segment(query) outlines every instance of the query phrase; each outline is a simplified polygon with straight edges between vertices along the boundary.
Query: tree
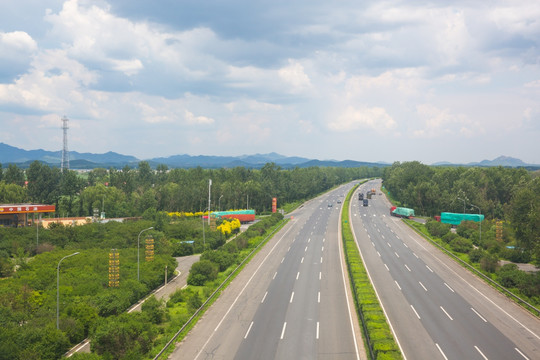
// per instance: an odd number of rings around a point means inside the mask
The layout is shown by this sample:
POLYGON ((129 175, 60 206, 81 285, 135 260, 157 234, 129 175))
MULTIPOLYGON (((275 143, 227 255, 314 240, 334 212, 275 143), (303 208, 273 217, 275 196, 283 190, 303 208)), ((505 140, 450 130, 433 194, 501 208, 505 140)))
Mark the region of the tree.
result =
POLYGON ((517 242, 519 247, 535 256, 537 262, 540 261, 540 178, 536 178, 526 183, 524 181, 518 186, 512 199, 510 217, 514 226, 515 233, 517 242))
POLYGON ((60 184, 62 175, 57 167, 52 169, 48 166, 38 161, 33 161, 30 165, 26 172, 28 181, 28 195, 33 202, 46 203, 50 204, 57 203, 60 195, 60 184))
POLYGON ((62 175, 61 182, 60 187, 61 185, 61 194, 68 197, 67 206, 66 210, 69 215, 73 213, 72 209, 75 196, 80 192, 83 187, 82 180, 76 175, 75 171, 69 170, 65 170, 62 175))
POLYGON ((17 167, 17 165, 13 164, 9 164, 9 165, 3 176, 4 181, 8 184, 15 184, 20 186, 24 186, 25 184, 25 178, 23 170, 17 167))

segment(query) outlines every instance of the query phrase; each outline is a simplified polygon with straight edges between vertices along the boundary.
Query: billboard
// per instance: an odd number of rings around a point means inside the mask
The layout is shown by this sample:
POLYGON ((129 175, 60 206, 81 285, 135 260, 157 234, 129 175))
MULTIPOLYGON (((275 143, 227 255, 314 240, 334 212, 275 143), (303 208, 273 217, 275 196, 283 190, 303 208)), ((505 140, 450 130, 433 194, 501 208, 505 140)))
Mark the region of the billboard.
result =
POLYGON ((277 198, 275 197, 273 198, 272 199, 272 213, 275 213, 277 210, 277 198))

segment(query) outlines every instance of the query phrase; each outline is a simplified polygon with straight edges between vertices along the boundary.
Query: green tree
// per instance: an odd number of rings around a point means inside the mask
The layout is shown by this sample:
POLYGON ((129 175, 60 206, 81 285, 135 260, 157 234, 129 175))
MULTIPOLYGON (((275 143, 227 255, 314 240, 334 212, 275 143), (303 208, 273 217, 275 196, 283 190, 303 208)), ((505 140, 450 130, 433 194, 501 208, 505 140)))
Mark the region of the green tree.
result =
POLYGON ((512 199, 510 216, 514 229, 518 247, 533 255, 537 263, 540 261, 540 178, 536 178, 526 183, 522 182, 517 188, 512 199))
POLYGON ((24 171, 21 169, 16 166, 18 165, 13 164, 9 164, 8 168, 6 170, 4 174, 3 172, 3 180, 8 184, 15 184, 20 186, 24 186, 25 184, 25 178, 24 171))

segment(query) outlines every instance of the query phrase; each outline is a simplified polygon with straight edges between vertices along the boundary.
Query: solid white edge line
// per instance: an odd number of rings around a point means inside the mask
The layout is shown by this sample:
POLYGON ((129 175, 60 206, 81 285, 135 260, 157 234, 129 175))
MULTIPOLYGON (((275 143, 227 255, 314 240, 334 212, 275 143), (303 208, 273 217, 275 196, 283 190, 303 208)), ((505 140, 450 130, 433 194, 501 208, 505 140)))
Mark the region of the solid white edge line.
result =
POLYGON ((525 359, 528 360, 531 360, 517 348, 514 349, 525 359))
MULTIPOLYGON (((365 270, 372 285, 380 305, 386 318, 392 333, 400 350, 404 360, 407 359, 399 340, 395 332, 391 322, 387 314, 384 306, 382 303, 379 295, 371 277, 370 273, 366 266, 364 265, 365 270)), ((361 257, 363 265, 365 264, 365 260, 358 244, 358 241, 353 226, 351 226, 351 231, 357 248, 361 257)), ((341 224, 340 222, 339 227, 340 231, 341 229, 341 224)), ((338 234, 341 236, 341 230, 338 234)), ((344 287, 345 285, 345 276, 344 278, 344 287)), ((340 248, 342 245, 340 240, 340 242, 340 248)), ((358 351, 357 349, 357 359, 358 357, 358 351)), ((348 298, 346 303, 349 303, 348 298)), ((351 326, 352 324, 352 317, 351 319, 351 326)), ((341 263, 342 261, 340 256, 341 263)), ((367 235, 369 236, 369 232, 367 235)), ((366 214, 363 215, 366 216, 366 214)), ((342 267, 343 270, 343 264, 342 267)), ((366 231, 367 233, 367 228, 366 231)), ((349 312, 350 314, 350 309, 349 312)), ((355 341, 356 343, 356 338, 355 341)))
POLYGON ((258 272, 267 259, 274 250, 285 236, 294 226, 290 226, 272 248, 262 261, 249 279, 244 286, 220 321, 214 330, 210 335, 205 343, 201 348, 201 349, 194 359, 196 360, 204 350, 207 345, 213 336, 213 335, 217 330, 228 315, 233 307, 234 307, 239 298, 243 293, 254 277, 258 272))
POLYGON ((253 325, 253 321, 252 321, 244 337, 245 340, 247 338, 250 331, 253 325))

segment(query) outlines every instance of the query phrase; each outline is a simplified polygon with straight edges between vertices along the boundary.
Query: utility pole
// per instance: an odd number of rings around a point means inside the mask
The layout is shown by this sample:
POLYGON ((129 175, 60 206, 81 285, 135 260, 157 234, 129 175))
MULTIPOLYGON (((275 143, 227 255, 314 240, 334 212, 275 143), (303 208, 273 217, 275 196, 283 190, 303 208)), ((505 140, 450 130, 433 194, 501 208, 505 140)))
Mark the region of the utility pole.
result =
POLYGON ((209 186, 208 203, 208 224, 210 227, 210 221, 211 197, 211 189, 212 181, 213 180, 209 179, 209 186))

